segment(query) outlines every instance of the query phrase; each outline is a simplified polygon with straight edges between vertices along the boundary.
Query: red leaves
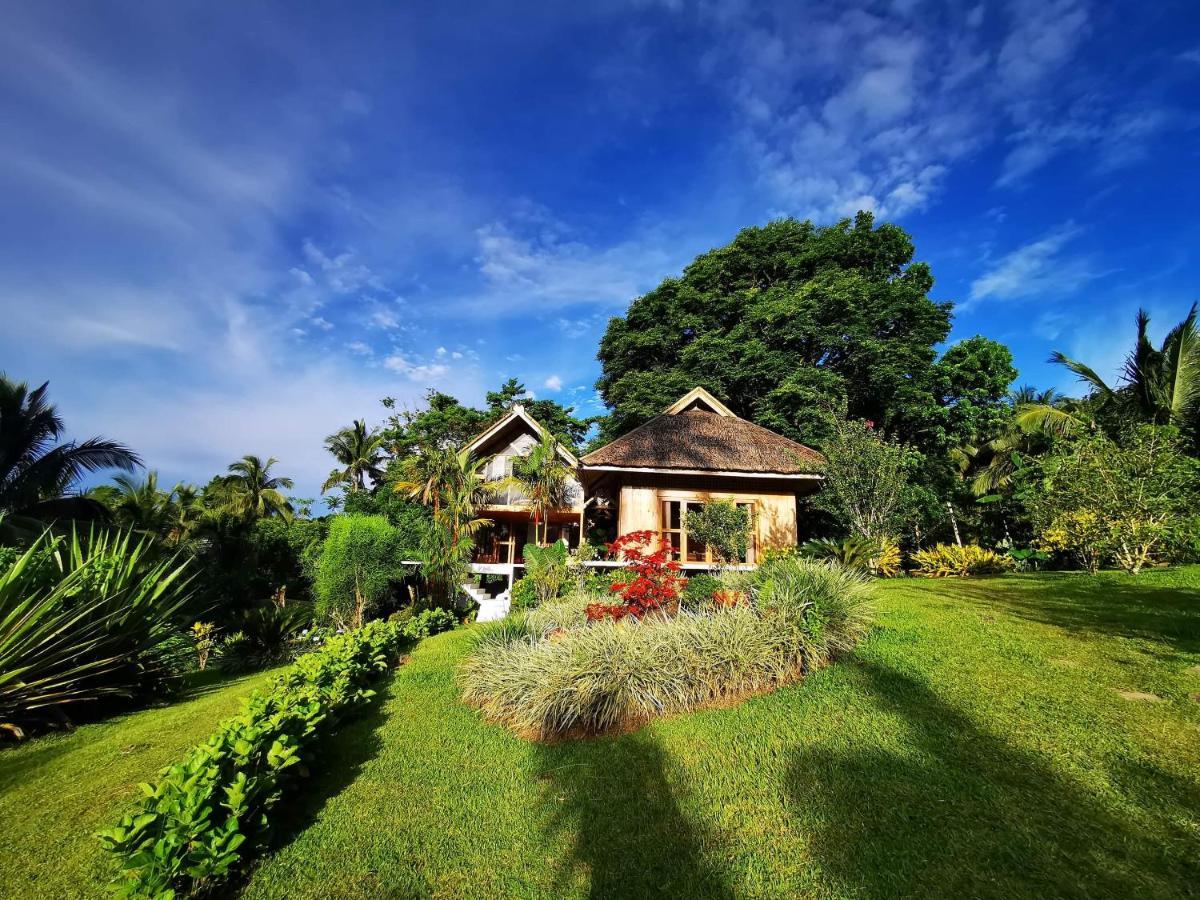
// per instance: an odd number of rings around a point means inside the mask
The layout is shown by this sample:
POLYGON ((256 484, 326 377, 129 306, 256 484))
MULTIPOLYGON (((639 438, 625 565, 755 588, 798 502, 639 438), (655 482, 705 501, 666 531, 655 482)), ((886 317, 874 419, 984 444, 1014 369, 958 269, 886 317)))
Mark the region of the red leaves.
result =
POLYGON ((672 548, 667 544, 657 540, 657 550, 646 552, 656 541, 657 537, 654 532, 646 530, 625 534, 607 545, 610 553, 625 560, 627 569, 636 576, 631 581, 612 583, 610 590, 621 595, 624 605, 590 604, 586 610, 588 620, 595 621, 606 618, 617 620, 631 615, 638 618, 676 601, 686 580, 676 575, 681 569, 680 564, 671 558, 672 548))

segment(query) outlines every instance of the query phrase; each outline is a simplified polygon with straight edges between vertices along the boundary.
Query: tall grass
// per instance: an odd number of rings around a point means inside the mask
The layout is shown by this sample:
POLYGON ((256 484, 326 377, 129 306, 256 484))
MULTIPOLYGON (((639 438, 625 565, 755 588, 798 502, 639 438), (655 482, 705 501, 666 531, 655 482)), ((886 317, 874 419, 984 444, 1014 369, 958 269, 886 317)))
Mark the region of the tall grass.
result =
POLYGON ((474 652, 460 670, 464 700, 523 736, 540 739, 625 729, 639 725, 654 717, 732 701, 788 683, 852 647, 866 630, 869 619, 867 578, 836 566, 792 559, 765 566, 746 581, 752 601, 745 606, 631 620, 585 623, 570 601, 511 617, 482 632, 474 652))

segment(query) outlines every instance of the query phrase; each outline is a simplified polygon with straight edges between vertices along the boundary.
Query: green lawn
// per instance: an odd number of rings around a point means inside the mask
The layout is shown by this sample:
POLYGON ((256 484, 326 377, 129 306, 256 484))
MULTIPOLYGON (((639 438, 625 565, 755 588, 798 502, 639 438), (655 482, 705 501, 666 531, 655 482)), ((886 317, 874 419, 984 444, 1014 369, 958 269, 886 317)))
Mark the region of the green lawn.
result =
MULTIPOLYGON (((277 850, 257 867, 242 889, 250 897, 400 896, 535 897, 1051 896, 1176 897, 1200 895, 1200 702, 1200 572, 1193 569, 1125 576, 1044 575, 961 582, 896 581, 880 585, 879 627, 857 655, 797 685, 732 708, 679 717, 622 737, 542 747, 520 741, 458 704, 453 669, 470 647, 469 630, 426 640, 384 690, 380 703, 334 738, 321 772, 282 820, 277 850), (1118 691, 1153 694, 1159 701, 1126 699, 1118 691)), ((98 894, 101 868, 86 833, 109 818, 133 784, 205 731, 199 721, 233 696, 228 690, 171 709, 149 712, 0 754, 0 883, 40 895, 98 894), (119 752, 126 745, 152 745, 155 758, 131 762, 119 752)))

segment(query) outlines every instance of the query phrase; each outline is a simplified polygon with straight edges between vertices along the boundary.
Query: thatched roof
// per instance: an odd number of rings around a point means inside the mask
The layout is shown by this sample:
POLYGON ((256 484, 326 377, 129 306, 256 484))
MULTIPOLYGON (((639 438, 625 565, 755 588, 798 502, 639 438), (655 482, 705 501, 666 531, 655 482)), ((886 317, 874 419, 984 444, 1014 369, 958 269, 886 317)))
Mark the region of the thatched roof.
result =
POLYGON ((734 415, 706 392, 697 389, 675 404, 666 412, 605 446, 583 457, 581 461, 584 467, 611 467, 641 469, 670 469, 761 474, 796 475, 820 472, 825 458, 818 452, 734 415))

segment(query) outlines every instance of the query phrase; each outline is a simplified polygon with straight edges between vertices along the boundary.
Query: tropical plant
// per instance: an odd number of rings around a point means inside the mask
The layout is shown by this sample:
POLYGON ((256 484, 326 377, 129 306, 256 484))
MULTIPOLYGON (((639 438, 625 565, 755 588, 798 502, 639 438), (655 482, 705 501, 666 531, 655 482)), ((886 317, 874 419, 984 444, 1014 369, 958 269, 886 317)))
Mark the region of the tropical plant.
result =
POLYGON ((55 407, 47 400, 48 382, 31 391, 26 383, 14 381, 0 372, 0 534, 30 539, 41 532, 43 524, 56 520, 92 520, 105 518, 105 508, 92 498, 68 495, 85 473, 114 469, 130 471, 142 465, 140 458, 123 444, 97 437, 81 441, 59 442, 66 429, 55 407))
POLYGON ((659 716, 737 700, 790 683, 854 645, 869 623, 868 586, 863 576, 834 567, 792 559, 771 568, 751 587, 754 603, 700 613, 682 612, 678 616, 579 623, 580 604, 569 598, 482 628, 474 653, 460 669, 464 700, 524 736, 546 739, 635 727, 659 716))
POLYGON ((1191 514, 1200 500, 1200 462, 1183 454, 1176 429, 1142 425, 1119 444, 1100 434, 1078 441, 1046 462, 1046 476, 1030 511, 1046 547, 1071 553, 1089 570, 1095 572, 1108 557, 1134 575, 1150 561, 1166 551, 1175 534, 1174 522, 1191 514))
POLYGON ((686 581, 679 574, 681 567, 678 561, 672 559, 672 548, 651 531, 636 531, 621 536, 607 546, 613 557, 624 561, 626 571, 630 577, 623 580, 614 580, 611 586, 612 594, 621 596, 622 604, 618 606, 597 602, 586 609, 589 619, 619 619, 629 616, 638 619, 655 612, 667 612, 677 601, 686 581))
POLYGON ((515 458, 513 462, 513 482, 525 496, 534 524, 536 540, 541 546, 548 542, 550 512, 569 505, 571 483, 573 475, 571 467, 565 462, 561 454, 561 446, 555 438, 547 433, 526 455, 515 458))
POLYGON ((852 535, 842 539, 816 539, 808 541, 799 548, 800 554, 807 559, 834 562, 847 568, 865 571, 872 569, 872 562, 877 550, 877 542, 858 535, 852 535))
POLYGON ((379 516, 339 516, 333 518, 317 566, 315 585, 318 615, 332 618, 342 626, 360 628, 365 620, 387 597, 393 582, 403 576, 397 530, 384 518, 379 516))
POLYGON ((64 538, 45 531, 0 574, 0 726, 19 736, 23 728, 50 720, 65 720, 65 710, 102 700, 160 693, 177 673, 161 649, 176 636, 174 620, 191 593, 186 560, 180 556, 161 556, 146 536, 136 540, 129 532, 94 531, 86 535, 75 532, 64 538))
POLYGON ((364 490, 368 478, 376 485, 384 479, 384 436, 376 429, 368 430, 364 420, 355 420, 351 426, 340 430, 328 436, 325 441, 326 448, 335 458, 342 468, 335 469, 322 486, 322 494, 340 484, 345 484, 350 492, 364 490))
POLYGON ((714 563, 720 568, 745 559, 748 551, 752 521, 750 508, 727 501, 710 501, 697 506, 689 504, 685 514, 683 524, 687 532, 690 546, 692 541, 707 547, 712 554, 714 563))
POLYGON ((545 547, 526 546, 524 550, 525 576, 522 582, 528 581, 534 593, 535 605, 549 602, 558 597, 569 580, 568 553, 566 546, 559 541, 545 547))
POLYGON ((1015 567, 1012 558, 972 544, 961 545, 949 544, 939 544, 933 547, 915 552, 911 558, 914 565, 913 574, 920 577, 940 578, 945 577, 966 577, 1004 573, 1015 567))
POLYGON ((216 637, 217 628, 214 624, 197 621, 192 625, 191 634, 194 644, 197 657, 198 670, 204 672, 210 656, 217 644, 216 637))
POLYGON ((348 714, 364 706, 375 694, 369 687, 393 665, 406 641, 399 623, 379 622, 329 640, 320 650, 302 656, 287 673, 275 679, 266 691, 253 693, 241 714, 222 723, 209 740, 192 750, 184 760, 165 769, 152 784, 144 785, 139 804, 114 827, 98 834, 103 848, 115 856, 121 868, 116 887, 120 897, 161 898, 217 892, 218 885, 263 846, 274 807, 293 791, 315 757, 319 744, 348 714))
POLYGON ((264 460, 254 455, 247 455, 228 466, 228 473, 220 481, 226 492, 226 504, 235 513, 256 518, 276 516, 289 519, 293 516, 293 506, 282 491, 293 487, 293 480, 287 477, 272 475, 271 468, 279 461, 273 457, 264 460))
POLYGON ((222 668, 235 672, 256 670, 287 661, 298 652, 302 635, 311 623, 311 609, 300 605, 294 605, 282 608, 269 604, 246 611, 238 621, 236 630, 222 646, 221 661, 222 668))
POLYGON ((151 470, 140 480, 123 473, 115 476, 111 485, 98 486, 89 492, 90 496, 103 502, 111 511, 113 521, 119 526, 150 535, 164 535, 169 531, 174 518, 172 499, 170 495, 159 489, 157 472, 151 470))
POLYGON ((902 517, 909 479, 908 474, 917 459, 910 447, 887 439, 868 421, 839 420, 835 423, 833 437, 824 448, 827 463, 825 468, 826 486, 816 501, 854 533, 870 540, 897 533, 903 524, 902 517))

